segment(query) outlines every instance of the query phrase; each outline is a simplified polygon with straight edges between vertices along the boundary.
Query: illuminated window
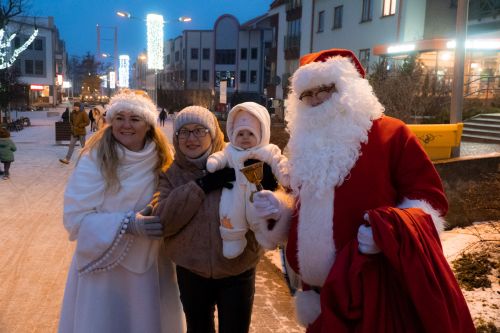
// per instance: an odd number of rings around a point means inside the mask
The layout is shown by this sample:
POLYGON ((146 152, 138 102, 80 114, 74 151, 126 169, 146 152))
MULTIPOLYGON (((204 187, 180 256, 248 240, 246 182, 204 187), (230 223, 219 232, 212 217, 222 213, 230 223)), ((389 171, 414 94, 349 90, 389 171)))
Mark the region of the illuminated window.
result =
POLYGON ((395 15, 396 7, 396 0, 384 0, 383 5, 383 16, 388 16, 395 15))

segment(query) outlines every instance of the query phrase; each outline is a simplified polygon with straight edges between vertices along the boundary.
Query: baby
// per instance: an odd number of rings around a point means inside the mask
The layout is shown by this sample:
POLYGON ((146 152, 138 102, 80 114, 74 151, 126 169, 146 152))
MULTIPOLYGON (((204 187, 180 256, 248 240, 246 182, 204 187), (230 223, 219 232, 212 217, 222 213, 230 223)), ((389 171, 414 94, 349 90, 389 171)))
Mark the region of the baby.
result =
POLYGON ((271 249, 272 245, 266 243, 259 228, 249 200, 252 192, 256 191, 256 186, 248 181, 240 170, 246 165, 244 161, 257 160, 267 163, 280 184, 287 187, 289 183, 288 169, 286 157, 281 154, 281 150, 275 145, 270 143, 270 117, 266 108, 254 102, 247 102, 236 105, 229 111, 226 128, 230 142, 222 151, 212 154, 207 161, 207 169, 210 173, 228 166, 235 169, 236 175, 235 186, 231 189, 223 189, 219 209, 219 213, 221 221, 220 231, 223 242, 223 255, 227 258, 235 258, 242 253, 247 243, 245 235, 249 228, 254 232, 257 241, 265 248, 271 249))

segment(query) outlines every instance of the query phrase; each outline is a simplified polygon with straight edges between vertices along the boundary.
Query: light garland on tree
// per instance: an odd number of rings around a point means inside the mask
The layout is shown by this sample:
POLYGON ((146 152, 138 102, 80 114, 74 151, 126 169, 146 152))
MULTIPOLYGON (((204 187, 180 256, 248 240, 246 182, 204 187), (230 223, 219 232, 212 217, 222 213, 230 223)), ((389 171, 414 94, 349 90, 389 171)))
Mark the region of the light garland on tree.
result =
POLYGON ((120 87, 124 88, 128 88, 129 86, 129 56, 127 55, 120 55, 119 58, 119 83, 120 87))
POLYGON ((162 15, 154 14, 148 14, 146 19, 147 23, 147 43, 148 65, 148 69, 162 70, 164 68, 163 63, 163 29, 164 21, 162 15))
POLYGON ((15 38, 16 34, 10 35, 6 41, 4 41, 5 35, 5 30, 0 28, 0 70, 5 69, 12 66, 19 55, 28 48, 29 45, 34 41, 38 34, 38 29, 35 29, 31 36, 26 41, 22 46, 14 50, 11 54, 10 59, 6 60, 11 49, 11 41, 15 38))

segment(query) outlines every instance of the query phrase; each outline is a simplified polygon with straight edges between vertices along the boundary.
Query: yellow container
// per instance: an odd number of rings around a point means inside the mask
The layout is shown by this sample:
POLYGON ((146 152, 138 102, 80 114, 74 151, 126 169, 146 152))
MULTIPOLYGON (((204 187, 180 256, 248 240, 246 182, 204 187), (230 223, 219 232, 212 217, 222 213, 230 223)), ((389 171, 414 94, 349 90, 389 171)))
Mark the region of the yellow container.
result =
POLYGON ((431 124, 411 125, 407 125, 418 138, 431 160, 445 159, 451 157, 451 149, 460 145, 460 143, 463 127, 463 123, 457 123, 455 124, 431 124))

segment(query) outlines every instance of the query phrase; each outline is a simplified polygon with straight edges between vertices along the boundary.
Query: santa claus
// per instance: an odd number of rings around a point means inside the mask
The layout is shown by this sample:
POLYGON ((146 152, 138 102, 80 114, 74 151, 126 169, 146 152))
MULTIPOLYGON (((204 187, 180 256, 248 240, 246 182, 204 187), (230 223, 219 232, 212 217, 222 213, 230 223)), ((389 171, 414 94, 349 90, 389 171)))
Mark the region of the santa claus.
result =
POLYGON ((384 115, 384 109, 376 97, 356 56, 350 50, 332 49, 304 56, 292 78, 286 117, 290 138, 288 145, 290 178, 292 193, 262 191, 254 196, 254 208, 264 224, 271 219, 277 221, 265 235, 273 244, 287 243, 287 260, 302 281, 302 290, 296 294, 297 319, 311 332, 475 332, 465 300, 443 255, 438 234, 443 228, 443 218, 448 206, 439 176, 415 135, 401 121, 384 115))

